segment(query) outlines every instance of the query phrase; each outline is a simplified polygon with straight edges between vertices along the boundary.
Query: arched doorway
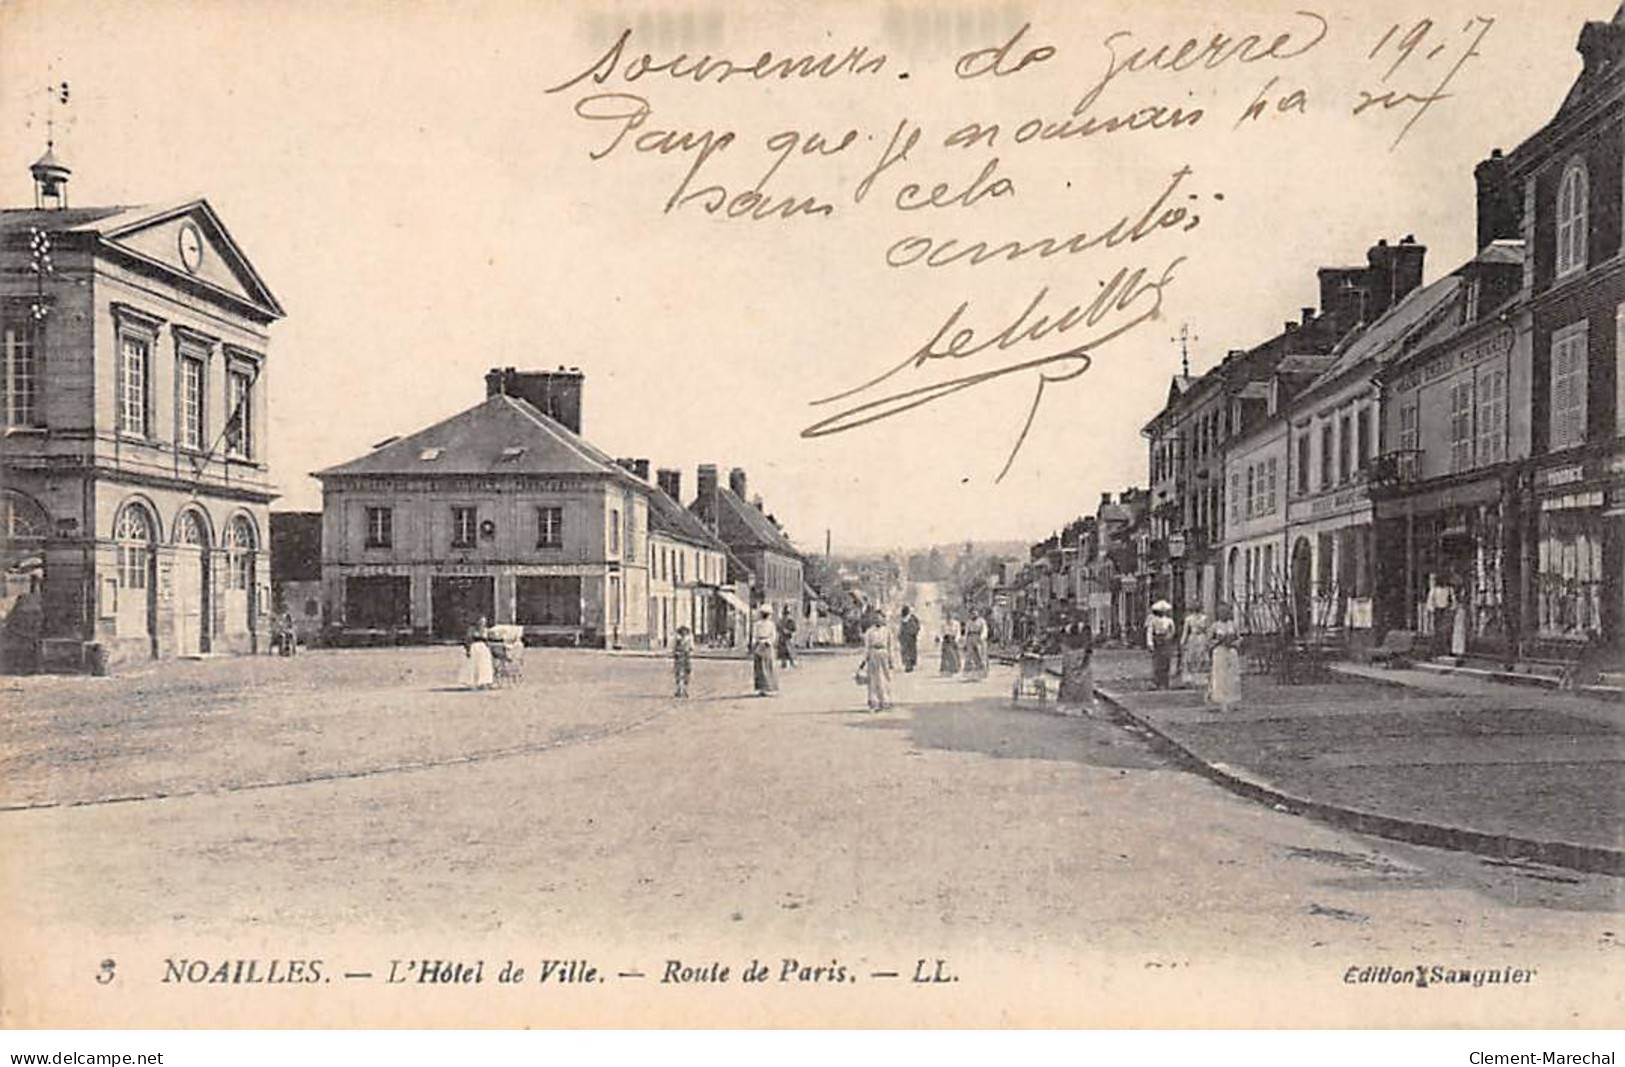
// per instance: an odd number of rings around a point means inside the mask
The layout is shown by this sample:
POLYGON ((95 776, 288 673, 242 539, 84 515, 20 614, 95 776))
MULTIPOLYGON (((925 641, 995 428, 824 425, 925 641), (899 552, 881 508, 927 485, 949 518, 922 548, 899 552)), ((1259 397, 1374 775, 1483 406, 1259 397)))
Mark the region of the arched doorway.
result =
POLYGON ((157 538, 155 520, 145 506, 134 502, 123 505, 115 521, 114 532, 117 557, 117 599, 115 611, 115 634, 121 638, 145 638, 150 656, 157 655, 154 585, 155 581, 154 544, 157 538))
POLYGON ((1291 559, 1291 588, 1293 620, 1295 633, 1300 636, 1308 635, 1311 625, 1312 552, 1307 538, 1299 537, 1294 544, 1291 559))
POLYGON ((30 673, 38 668, 40 641, 45 631, 43 595, 45 574, 45 545, 50 524, 48 512, 32 498, 14 490, 0 491, 0 567, 3 571, 3 584, 0 588, 0 671, 30 673))
POLYGON ((241 637, 252 633, 251 621, 253 617, 258 539, 254 524, 248 516, 239 514, 231 519, 226 529, 224 543, 226 550, 226 578, 223 598, 224 632, 229 636, 241 637))
POLYGON ((210 626, 208 568, 208 550, 210 543, 205 518, 193 507, 180 512, 175 522, 172 539, 174 547, 174 598, 177 653, 181 655, 198 655, 210 650, 210 626))

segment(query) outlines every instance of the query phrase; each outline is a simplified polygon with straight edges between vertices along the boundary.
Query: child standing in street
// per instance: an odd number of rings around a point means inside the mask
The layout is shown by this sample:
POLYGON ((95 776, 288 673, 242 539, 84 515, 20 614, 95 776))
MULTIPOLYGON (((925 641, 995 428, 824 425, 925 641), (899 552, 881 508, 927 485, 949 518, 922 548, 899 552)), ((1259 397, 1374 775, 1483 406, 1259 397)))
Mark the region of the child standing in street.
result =
POLYGON ((689 627, 685 625, 678 628, 673 646, 673 665, 675 681, 675 696, 679 698, 687 698, 692 667, 693 638, 689 627))

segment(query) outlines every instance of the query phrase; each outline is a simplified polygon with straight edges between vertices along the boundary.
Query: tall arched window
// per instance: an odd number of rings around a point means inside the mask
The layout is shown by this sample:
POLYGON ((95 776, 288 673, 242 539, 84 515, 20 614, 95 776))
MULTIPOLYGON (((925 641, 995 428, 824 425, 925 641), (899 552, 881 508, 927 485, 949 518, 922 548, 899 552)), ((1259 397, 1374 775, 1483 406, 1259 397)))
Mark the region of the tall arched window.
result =
POLYGON ((1583 160, 1575 159, 1564 170, 1559 187, 1556 212, 1556 275, 1563 276, 1585 268, 1587 253, 1587 198, 1588 182, 1586 169, 1583 160))
POLYGON ((50 520, 44 508, 33 499, 15 490, 0 491, 0 567, 8 569, 21 565, 38 566, 49 530, 50 520))
POLYGON ((239 515, 233 518, 227 528, 225 542, 228 553, 228 588, 235 590, 249 590, 252 586, 254 553, 257 547, 257 538, 253 524, 246 516, 239 515))
POLYGON ((48 535, 49 518, 43 507, 29 497, 14 490, 0 491, 0 538, 9 541, 25 541, 44 540, 48 535))
POLYGON ((209 544, 203 521, 196 511, 188 509, 180 514, 175 523, 173 534, 173 541, 178 544, 201 546, 209 544))
POLYGON ((154 526, 146 510, 139 505, 129 504, 121 510, 115 525, 114 536, 117 542, 119 586, 128 589, 143 589, 147 588, 152 544, 155 538, 154 526))

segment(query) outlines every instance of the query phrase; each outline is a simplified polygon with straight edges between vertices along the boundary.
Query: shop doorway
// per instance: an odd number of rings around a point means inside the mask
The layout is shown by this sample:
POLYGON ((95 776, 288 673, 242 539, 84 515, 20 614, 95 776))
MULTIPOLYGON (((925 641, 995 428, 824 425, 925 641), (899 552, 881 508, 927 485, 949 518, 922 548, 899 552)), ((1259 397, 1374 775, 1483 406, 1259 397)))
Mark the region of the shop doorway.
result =
POLYGON ((436 637, 459 640, 466 636, 467 630, 483 617, 488 624, 494 622, 494 578, 487 576, 470 576, 466 577, 435 577, 431 589, 431 602, 433 633, 436 637))
POLYGON ((1291 559, 1291 599, 1294 630, 1298 636, 1308 635, 1311 625, 1312 550, 1306 537, 1299 537, 1294 544, 1291 559))

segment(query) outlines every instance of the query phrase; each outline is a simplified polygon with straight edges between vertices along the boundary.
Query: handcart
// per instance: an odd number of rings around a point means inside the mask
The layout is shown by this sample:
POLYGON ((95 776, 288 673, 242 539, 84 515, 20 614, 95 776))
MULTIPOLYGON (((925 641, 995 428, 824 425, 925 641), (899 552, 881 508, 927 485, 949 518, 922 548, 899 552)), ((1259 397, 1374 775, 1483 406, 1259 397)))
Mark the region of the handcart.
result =
POLYGON ((500 686, 518 682, 522 677, 524 644, 523 639, 524 632, 522 626, 502 624, 488 627, 486 640, 492 656, 495 683, 500 686))
POLYGON ((1040 706, 1047 703, 1049 695, 1049 685, 1043 656, 1033 651, 1022 651, 1017 662, 1017 674, 1012 691, 1012 703, 1019 704, 1024 694, 1035 695, 1040 706))

